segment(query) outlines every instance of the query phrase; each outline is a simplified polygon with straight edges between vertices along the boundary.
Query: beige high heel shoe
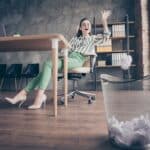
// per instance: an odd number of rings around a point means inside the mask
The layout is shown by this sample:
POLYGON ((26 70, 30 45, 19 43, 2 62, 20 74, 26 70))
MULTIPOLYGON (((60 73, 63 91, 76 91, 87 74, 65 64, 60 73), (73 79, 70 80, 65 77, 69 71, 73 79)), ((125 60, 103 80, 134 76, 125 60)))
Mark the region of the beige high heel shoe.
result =
POLYGON ((32 109, 32 110, 41 108, 42 106, 45 107, 46 105, 47 96, 44 94, 43 95, 40 102, 38 103, 40 104, 34 104, 28 107, 28 109, 32 109))
POLYGON ((5 100, 11 104, 14 104, 12 105, 19 103, 19 106, 18 107, 20 108, 26 100, 27 98, 27 96, 25 95, 17 95, 19 96, 15 96, 14 98, 5 97, 5 100))

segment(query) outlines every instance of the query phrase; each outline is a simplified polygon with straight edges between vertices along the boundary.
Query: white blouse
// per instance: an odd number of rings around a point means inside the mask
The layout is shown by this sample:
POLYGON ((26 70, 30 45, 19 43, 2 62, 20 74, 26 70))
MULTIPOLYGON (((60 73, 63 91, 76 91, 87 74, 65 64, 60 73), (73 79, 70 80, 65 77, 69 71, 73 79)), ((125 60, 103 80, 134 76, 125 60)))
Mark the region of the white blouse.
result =
POLYGON ((85 37, 81 36, 82 37, 76 37, 76 36, 72 38, 69 42, 71 46, 70 52, 71 51, 73 51, 78 52, 84 55, 96 55, 95 49, 95 45, 101 44, 102 43, 110 37, 110 33, 105 33, 103 34, 93 35, 85 37))

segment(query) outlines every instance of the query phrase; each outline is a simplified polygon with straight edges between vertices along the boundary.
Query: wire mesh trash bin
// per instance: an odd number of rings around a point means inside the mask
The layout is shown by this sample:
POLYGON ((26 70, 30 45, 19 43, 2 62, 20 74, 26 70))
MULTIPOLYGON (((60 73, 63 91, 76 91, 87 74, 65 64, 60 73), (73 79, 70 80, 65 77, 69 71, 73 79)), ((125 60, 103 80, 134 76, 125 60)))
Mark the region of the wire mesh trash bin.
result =
POLYGON ((102 90, 104 101, 106 116, 107 120, 108 132, 110 141, 116 145, 122 148, 129 149, 142 149, 149 148, 150 146, 150 75, 138 80, 122 80, 119 78, 106 74, 102 74, 101 76, 102 90))

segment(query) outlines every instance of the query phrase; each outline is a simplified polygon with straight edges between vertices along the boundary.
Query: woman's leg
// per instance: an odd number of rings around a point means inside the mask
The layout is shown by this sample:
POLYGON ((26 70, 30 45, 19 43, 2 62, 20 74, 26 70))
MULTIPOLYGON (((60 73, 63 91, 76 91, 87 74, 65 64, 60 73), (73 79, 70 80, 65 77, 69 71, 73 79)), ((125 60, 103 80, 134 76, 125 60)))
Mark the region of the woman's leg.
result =
POLYGON ((27 95, 27 93, 24 89, 22 90, 18 93, 17 92, 16 96, 12 97, 14 98, 6 97, 5 98, 8 102, 12 104, 17 104, 15 103, 21 102, 20 105, 21 106, 22 105, 25 100, 26 102, 27 95))
MULTIPOLYGON (((25 87, 25 91, 30 92, 35 89, 45 90, 47 87, 51 78, 52 70, 52 62, 49 60, 48 60, 44 63, 43 68, 41 72, 38 76, 28 83, 29 84, 25 87)), ((84 58, 81 54, 77 53, 73 53, 69 56, 68 61, 68 69, 72 69, 73 68, 82 66, 85 60, 85 56, 84 58)), ((61 59, 58 59, 58 70, 62 70, 63 68, 63 63, 61 59)))
MULTIPOLYGON (((35 78, 30 81, 27 86, 16 95, 10 102, 13 104, 21 100, 24 95, 26 96, 28 92, 30 92, 35 89, 37 88, 38 89, 37 92, 33 105, 36 106, 40 104, 41 106, 41 101, 42 97, 44 94, 45 89, 46 89, 51 78, 52 68, 52 64, 50 60, 47 60, 44 64, 41 73, 35 78)), ((82 66, 85 60, 85 57, 78 53, 74 52, 69 55, 68 62, 68 69, 72 69, 73 68, 82 66)), ((61 70, 62 70, 63 66, 62 60, 59 59, 58 62, 58 69, 61 70)))
POLYGON ((86 59, 85 56, 84 56, 81 54, 76 52, 72 52, 69 56, 68 61, 68 70, 70 70, 74 68, 83 66, 84 63, 86 59))
MULTIPOLYGON (((46 97, 43 97, 45 89, 47 88, 49 81, 51 77, 52 63, 50 61, 46 61, 48 62, 45 62, 43 69, 41 73, 35 81, 33 80, 26 88, 27 91, 30 91, 34 89, 35 87, 38 88, 34 103, 32 104, 34 105, 32 105, 27 108, 32 109, 36 109, 40 108, 43 102, 43 99, 46 97)), ((85 60, 85 57, 78 53, 73 53, 69 56, 68 61, 68 69, 72 69, 73 68, 82 66, 85 60)), ((58 70, 62 70, 63 68, 63 62, 60 58, 58 61, 58 70)))
MULTIPOLYGON (((44 93, 45 89, 46 89, 51 78, 51 75, 52 65, 50 60, 46 60, 44 64, 42 70, 38 75, 38 76, 33 79, 29 82, 25 88, 18 93, 12 98, 6 97, 5 99, 12 104, 15 104, 20 101, 25 101, 26 99, 27 93, 28 93, 36 89, 36 88, 38 89, 37 92, 34 103, 36 104, 41 101, 40 100, 42 96, 44 93)), ((59 66, 61 66, 61 64, 62 64, 60 60, 59 61, 59 66)))
POLYGON ((38 75, 38 76, 31 80, 25 88, 25 91, 30 92, 36 89, 40 89, 44 90, 46 89, 51 78, 52 64, 50 60, 48 60, 44 62, 42 70, 38 75))
MULTIPOLYGON (((40 72, 39 76, 30 82, 25 89, 26 91, 30 91, 30 93, 33 89, 37 88, 36 95, 34 102, 32 105, 27 108, 31 109, 36 109, 40 108, 43 102, 45 102, 46 98, 45 93, 44 95, 45 89, 46 89, 48 85, 50 80, 51 80, 52 66, 52 64, 50 60, 49 60, 45 62, 41 73, 40 72)), ((62 60, 59 59, 58 62, 58 69, 61 69, 62 67, 62 60)))

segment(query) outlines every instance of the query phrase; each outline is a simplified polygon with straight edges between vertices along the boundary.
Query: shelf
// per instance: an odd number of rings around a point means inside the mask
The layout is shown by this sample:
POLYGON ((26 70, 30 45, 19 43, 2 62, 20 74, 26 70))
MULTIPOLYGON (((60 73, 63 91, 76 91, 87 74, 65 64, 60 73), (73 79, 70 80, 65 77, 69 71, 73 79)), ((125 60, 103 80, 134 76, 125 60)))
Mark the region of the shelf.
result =
MULTIPOLYGON (((105 65, 107 66, 96 66, 96 68, 120 68, 122 66, 118 65, 114 66, 110 65, 105 65)), ((132 63, 131 67, 135 67, 137 65, 133 64, 132 63)))
MULTIPOLYGON (((108 24, 109 29, 112 33, 110 37, 110 43, 108 42, 102 44, 96 47, 95 48, 97 54, 96 65, 94 70, 94 74, 93 78, 94 78, 93 82, 95 83, 95 89, 96 89, 97 85, 96 83, 100 81, 101 80, 97 79, 98 75, 102 72, 105 72, 116 73, 120 75, 120 74, 124 75, 121 77, 125 78, 126 74, 129 78, 134 76, 133 71, 135 70, 136 64, 134 63, 131 66, 126 72, 121 69, 121 65, 112 65, 113 64, 120 64, 121 62, 121 57, 125 54, 131 54, 132 56, 133 62, 135 62, 136 62, 134 57, 136 56, 134 54, 136 50, 133 45, 135 43, 135 39, 136 37, 132 31, 134 23, 136 22, 132 21, 129 21, 129 18, 127 14, 125 17, 125 21, 121 21, 109 23, 108 24), (118 61, 118 63, 113 63, 112 64, 113 60, 118 61), (110 65, 106 65, 109 64, 111 64, 110 65)), ((103 32, 103 25, 101 24, 96 24, 95 17, 94 17, 92 26, 92 30, 95 35, 100 34, 103 32)))
MULTIPOLYGON (((108 26, 117 25, 122 24, 126 24, 126 22, 122 22, 124 21, 120 22, 108 23, 108 26)), ((96 28, 100 27, 104 27, 103 26, 102 24, 95 24, 97 25, 92 24, 92 27, 98 27, 96 28)), ((134 24, 134 21, 130 21, 127 23, 131 24, 134 24)))
MULTIPOLYGON (((96 79, 96 82, 101 82, 101 80, 100 79, 96 79)), ((94 80, 88 80, 88 82, 94 82, 94 80)))
POLYGON ((96 52, 97 54, 102 53, 102 54, 105 53, 127 53, 134 52, 134 50, 112 50, 114 51, 104 52, 96 52))
POLYGON ((119 65, 113 66, 111 65, 108 65, 104 66, 96 66, 96 68, 117 68, 121 66, 119 65))
MULTIPOLYGON (((131 38, 135 38, 135 36, 134 35, 131 35, 127 36, 122 36, 118 37, 120 36, 116 37, 112 37, 111 35, 110 39, 114 40, 123 39, 131 38)), ((97 39, 99 39, 98 37, 97 39)), ((97 34, 96 33, 96 35, 97 35, 97 34)))
MULTIPOLYGON (((131 38, 135 38, 135 36, 134 35, 129 35, 128 37, 126 36, 118 36, 114 37, 112 36, 109 38, 113 40, 118 39, 116 40, 121 39, 131 38)), ((95 38, 98 39, 100 38, 95 38)), ((96 33, 96 35, 97 35, 97 34, 96 33)))
POLYGON ((113 40, 118 39, 124 39, 131 38, 135 38, 135 36, 134 35, 130 35, 127 37, 128 36, 120 37, 109 37, 113 40))

